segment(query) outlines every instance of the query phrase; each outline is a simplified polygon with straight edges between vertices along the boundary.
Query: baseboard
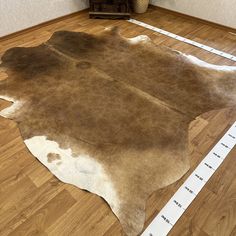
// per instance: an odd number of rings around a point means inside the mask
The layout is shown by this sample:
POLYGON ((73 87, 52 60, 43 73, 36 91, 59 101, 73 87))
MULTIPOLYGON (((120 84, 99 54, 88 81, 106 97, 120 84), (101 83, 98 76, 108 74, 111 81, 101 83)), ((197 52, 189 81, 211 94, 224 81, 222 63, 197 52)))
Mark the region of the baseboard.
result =
MULTIPOLYGON (((40 28, 43 27, 56 23, 60 21, 65 20, 69 18, 77 15, 82 13, 83 12, 88 12, 89 8, 87 8, 82 10, 81 10, 70 14, 53 19, 36 25, 28 28, 26 29, 21 30, 10 34, 2 37, 0 37, 0 42, 8 39, 13 38, 20 35, 27 33, 40 28)), ((88 16, 89 18, 89 13, 88 16)))
POLYGON ((154 9, 160 10, 164 12, 166 12, 173 15, 173 14, 181 17, 184 18, 193 20, 198 21, 205 24, 210 25, 214 27, 222 29, 234 34, 236 34, 236 29, 226 26, 213 22, 196 17, 192 16, 186 14, 171 10, 165 8, 150 4, 149 7, 153 8, 154 9))

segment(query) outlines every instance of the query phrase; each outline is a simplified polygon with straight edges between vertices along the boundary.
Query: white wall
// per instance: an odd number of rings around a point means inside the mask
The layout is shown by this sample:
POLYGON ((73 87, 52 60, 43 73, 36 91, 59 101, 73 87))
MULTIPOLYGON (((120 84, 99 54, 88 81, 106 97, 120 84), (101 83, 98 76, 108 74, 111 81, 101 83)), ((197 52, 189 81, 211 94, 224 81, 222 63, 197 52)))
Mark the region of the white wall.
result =
POLYGON ((88 7, 88 0, 0 0, 0 37, 22 30, 56 18, 84 9, 88 7))
POLYGON ((236 28, 236 0, 151 0, 151 4, 158 6, 175 11, 203 19, 223 25, 228 26, 234 28, 236 28))

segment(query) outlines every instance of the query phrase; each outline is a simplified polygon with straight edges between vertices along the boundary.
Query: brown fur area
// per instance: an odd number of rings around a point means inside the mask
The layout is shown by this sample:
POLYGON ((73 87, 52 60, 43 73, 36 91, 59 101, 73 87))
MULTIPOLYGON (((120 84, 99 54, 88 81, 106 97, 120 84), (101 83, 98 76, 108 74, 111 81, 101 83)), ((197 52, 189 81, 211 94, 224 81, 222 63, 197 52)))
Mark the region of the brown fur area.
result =
POLYGON ((49 164, 50 163, 56 160, 60 160, 61 158, 59 154, 55 153, 49 153, 47 156, 49 164))
MULTIPOLYGON (((91 35, 79 32, 70 32, 62 31, 54 33, 49 41, 37 47, 29 48, 14 48, 9 50, 3 55, 1 67, 5 69, 8 74, 8 79, 0 82, 0 95, 5 95, 24 102, 23 106, 10 117, 17 122, 24 140, 36 136, 44 136, 56 142, 64 149, 70 148, 75 156, 85 154, 95 159, 102 165, 114 186, 119 199, 119 212, 115 212, 121 223, 127 235, 137 235, 142 230, 145 218, 145 206, 148 196, 154 191, 170 184, 182 177, 189 168, 188 145, 188 128, 191 121, 201 114, 211 110, 224 108, 235 104, 236 72, 228 72, 207 68, 194 64, 183 55, 164 47, 157 46, 150 42, 142 42, 134 44, 119 35, 114 29, 97 35, 91 35)), ((49 161, 55 160, 55 154, 49 155, 49 161)))

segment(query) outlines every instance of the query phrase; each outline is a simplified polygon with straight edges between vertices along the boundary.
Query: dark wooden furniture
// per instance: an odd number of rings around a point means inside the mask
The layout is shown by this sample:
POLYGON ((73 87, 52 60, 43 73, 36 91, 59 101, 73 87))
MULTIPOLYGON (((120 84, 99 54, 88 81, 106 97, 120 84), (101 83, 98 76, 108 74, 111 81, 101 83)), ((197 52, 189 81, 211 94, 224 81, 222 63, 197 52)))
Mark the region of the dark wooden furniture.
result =
POLYGON ((90 18, 108 18, 115 19, 120 18, 129 19, 130 17, 130 9, 129 0, 90 0, 90 13, 89 11, 90 18))

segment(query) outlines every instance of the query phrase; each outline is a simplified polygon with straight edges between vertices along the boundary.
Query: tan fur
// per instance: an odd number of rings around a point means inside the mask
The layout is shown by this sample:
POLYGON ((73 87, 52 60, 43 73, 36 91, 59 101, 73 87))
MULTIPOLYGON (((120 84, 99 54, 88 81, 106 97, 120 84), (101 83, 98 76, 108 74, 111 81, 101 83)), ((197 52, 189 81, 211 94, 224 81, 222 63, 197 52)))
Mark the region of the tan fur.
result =
MULTIPOLYGON (((109 191, 114 190, 116 201, 108 200, 107 194, 102 194, 102 182, 99 192, 95 185, 92 191, 106 199, 119 219, 127 235, 136 235, 142 230, 145 218, 145 204, 148 197, 153 191, 171 184, 185 174, 189 168, 188 145, 188 129, 190 122, 202 113, 215 109, 220 109, 235 104, 236 70, 221 70, 196 64, 186 56, 180 53, 164 47, 157 46, 143 37, 141 42, 133 41, 123 38, 114 29, 98 35, 74 32, 56 32, 48 42, 39 46, 30 48, 14 48, 9 50, 3 55, 1 66, 8 75, 8 79, 0 81, 0 95, 9 97, 14 101, 21 101, 21 107, 7 116, 17 122, 24 140, 29 140, 34 137, 45 137, 49 140, 56 142, 62 150, 70 149, 73 153, 69 156, 72 160, 84 155, 90 158, 82 163, 90 163, 92 158, 96 161, 95 170, 98 165, 105 180, 109 179, 109 191)), ((60 160, 60 168, 64 160, 60 160)), ((55 159, 47 161, 53 163, 55 159)))
POLYGON ((61 158, 59 154, 55 153, 48 153, 47 158, 48 158, 48 162, 50 163, 56 160, 60 160, 61 158))

